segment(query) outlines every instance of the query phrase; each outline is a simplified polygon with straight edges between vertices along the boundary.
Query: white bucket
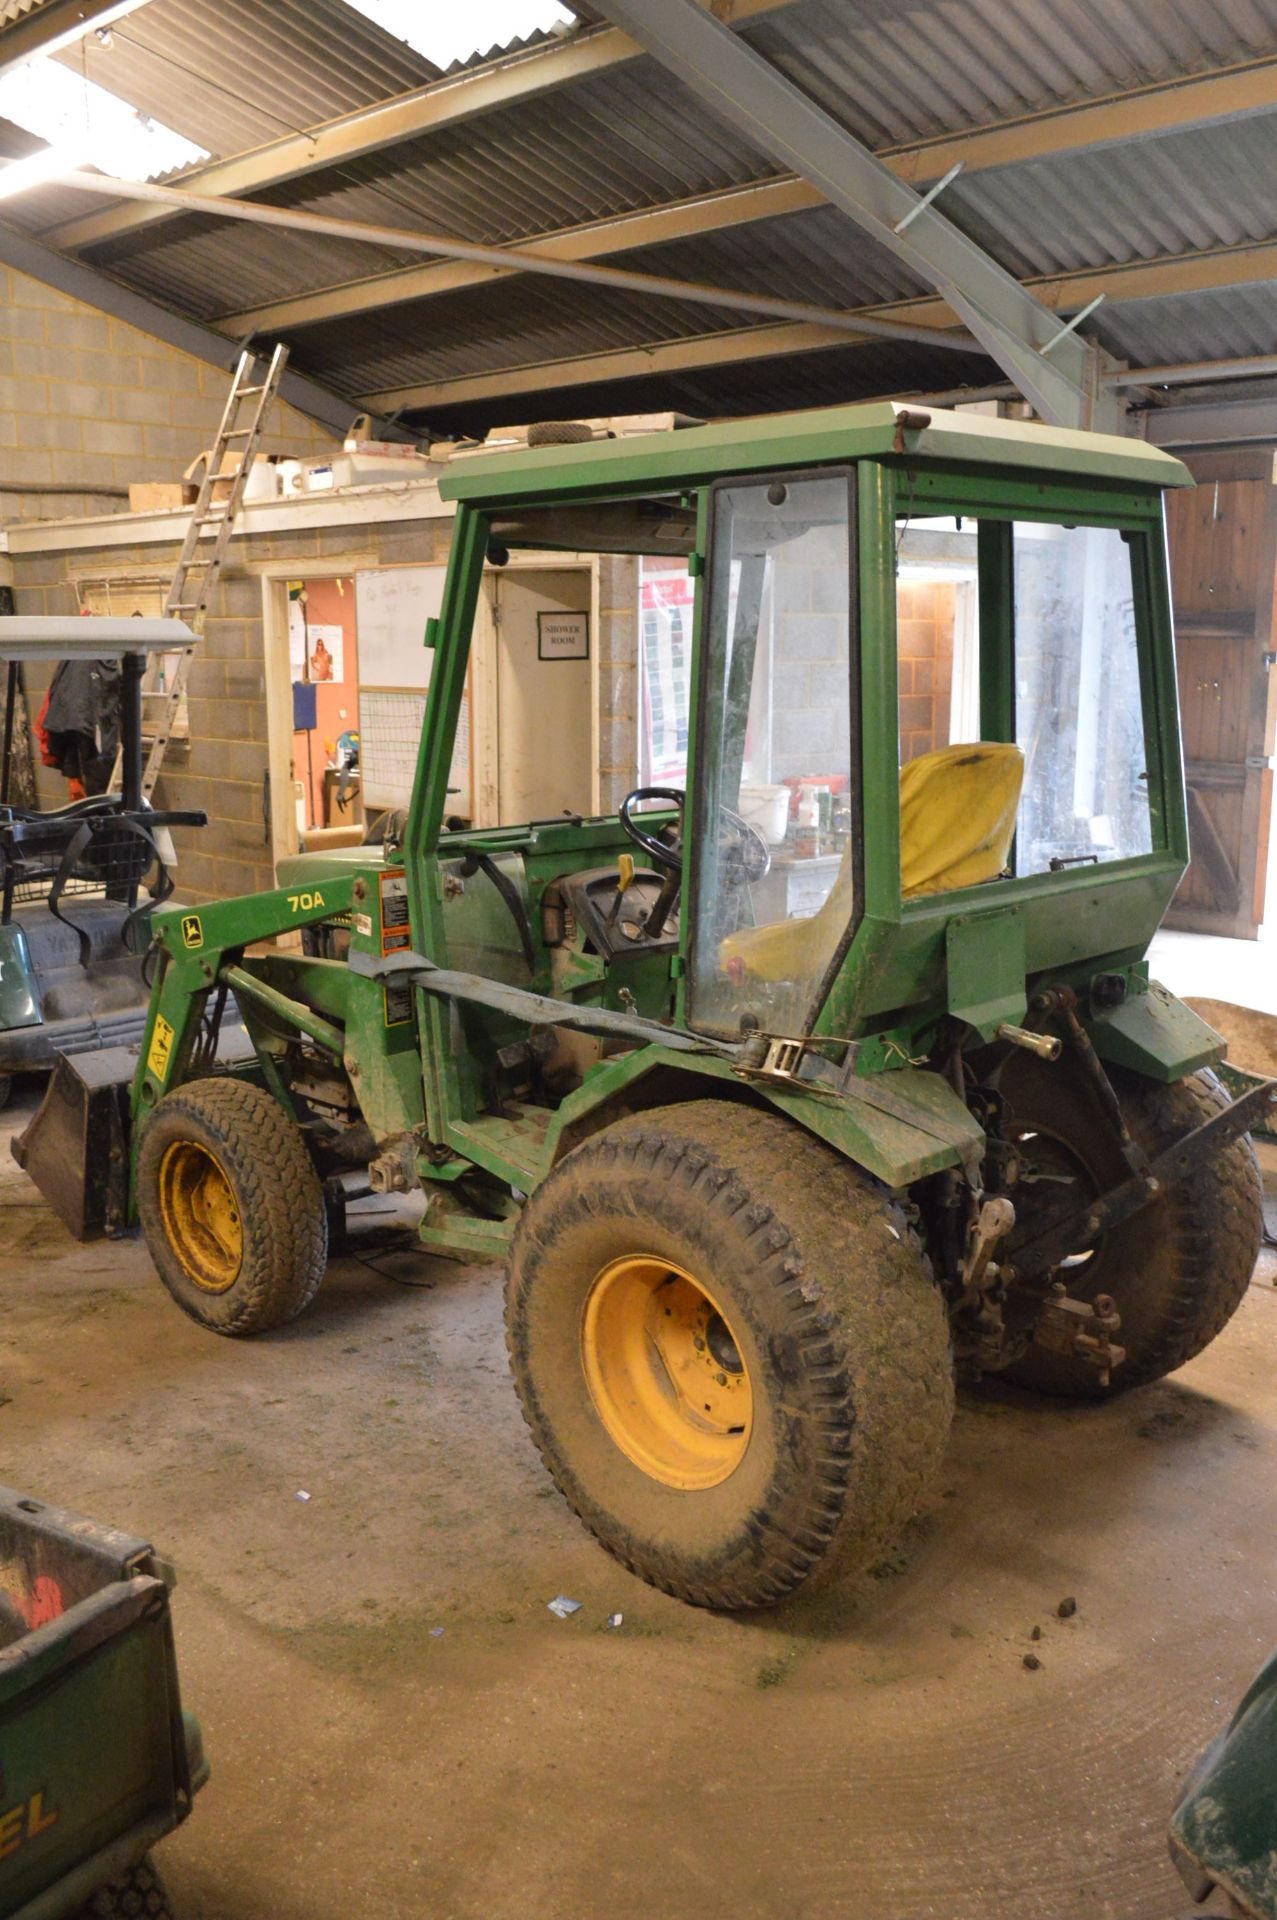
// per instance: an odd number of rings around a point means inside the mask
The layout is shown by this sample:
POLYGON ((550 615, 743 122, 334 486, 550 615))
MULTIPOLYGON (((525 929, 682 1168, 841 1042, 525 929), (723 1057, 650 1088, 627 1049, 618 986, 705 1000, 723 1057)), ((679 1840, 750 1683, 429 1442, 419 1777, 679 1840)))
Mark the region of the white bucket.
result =
POLYGON ((790 789, 783 785, 746 785, 740 789, 739 810, 742 817, 759 830, 770 845, 779 845, 785 838, 788 824, 790 800, 790 789))

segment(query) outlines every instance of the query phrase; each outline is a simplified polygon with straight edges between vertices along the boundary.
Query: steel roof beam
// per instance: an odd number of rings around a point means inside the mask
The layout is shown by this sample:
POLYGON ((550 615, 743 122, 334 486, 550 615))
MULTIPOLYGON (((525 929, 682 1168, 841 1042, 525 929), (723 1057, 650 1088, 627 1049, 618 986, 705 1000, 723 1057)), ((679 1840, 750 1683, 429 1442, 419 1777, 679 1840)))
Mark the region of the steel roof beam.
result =
MULTIPOLYGON (((844 331, 813 325, 779 326, 744 329, 642 345, 561 362, 536 364, 364 393, 360 403, 387 411, 420 411, 610 381, 790 355, 849 345, 844 331)), ((1256 283, 1277 278, 1276 240, 1028 279, 1025 283, 1052 317, 1073 313, 1104 292, 1107 306, 1256 283)), ((936 295, 873 307, 859 316, 941 326, 950 310, 936 295)), ((1117 368, 1103 374, 1106 385, 1127 385, 1127 375, 1117 368)))
POLYGON ((1170 449, 1277 442, 1277 399, 1249 397, 1239 399, 1172 405, 1152 410, 1144 415, 1145 437, 1149 443, 1170 449))
POLYGON ((556 260, 514 249, 499 249, 458 241, 448 236, 345 220, 257 202, 201 195, 155 182, 136 182, 71 169, 60 176, 60 184, 78 190, 131 199, 258 225, 335 237, 487 265, 511 266, 552 277, 716 307, 822 324, 845 334, 902 340, 969 352, 975 343, 961 331, 920 328, 908 322, 847 315, 846 310, 718 286, 597 265, 556 260))
POLYGON ((1113 396, 1099 386, 1100 353, 1073 333, 1051 341, 1058 323, 1033 294, 932 205, 921 206, 919 195, 743 39, 691 0, 595 0, 601 13, 626 31, 704 100, 709 109, 801 176, 943 296, 1044 419, 1066 427, 1115 426, 1121 414, 1113 396))
MULTIPOLYGON (((1087 151, 1277 109, 1277 59, 1268 58, 1175 82, 1160 82, 1078 105, 1049 109, 958 133, 877 149, 877 157, 916 188, 929 186, 960 162, 967 173, 1087 151)), ((581 260, 702 235, 827 205, 822 193, 808 180, 787 174, 567 229, 522 242, 524 249, 555 258, 581 260)), ((256 332, 299 328, 492 282, 501 270, 455 264, 402 267, 218 316, 212 324, 236 339, 256 332)))
MULTIPOLYGON (((616 27, 604 26, 498 59, 248 151, 216 160, 182 177, 192 191, 228 196, 246 195, 468 120, 478 115, 534 98, 640 58, 644 50, 616 27)), ((40 236, 49 245, 63 251, 76 251, 173 218, 171 207, 127 203, 59 225, 40 236)), ((794 0, 730 0, 728 15, 739 23, 774 11, 794 0)))

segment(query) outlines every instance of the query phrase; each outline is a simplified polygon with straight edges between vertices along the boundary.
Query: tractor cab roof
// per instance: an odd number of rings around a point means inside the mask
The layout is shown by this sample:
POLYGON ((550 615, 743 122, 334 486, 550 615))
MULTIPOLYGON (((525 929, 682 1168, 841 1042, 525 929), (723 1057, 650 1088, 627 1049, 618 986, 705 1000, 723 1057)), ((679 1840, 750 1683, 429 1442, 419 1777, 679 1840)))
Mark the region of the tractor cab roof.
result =
POLYGON ((614 493, 633 488, 703 484, 722 475, 904 454, 911 458, 1058 475, 1165 488, 1194 484, 1186 467, 1170 453, 1132 439, 917 405, 878 402, 718 422, 700 427, 534 449, 458 463, 440 478, 441 497, 481 505, 557 496, 614 493))

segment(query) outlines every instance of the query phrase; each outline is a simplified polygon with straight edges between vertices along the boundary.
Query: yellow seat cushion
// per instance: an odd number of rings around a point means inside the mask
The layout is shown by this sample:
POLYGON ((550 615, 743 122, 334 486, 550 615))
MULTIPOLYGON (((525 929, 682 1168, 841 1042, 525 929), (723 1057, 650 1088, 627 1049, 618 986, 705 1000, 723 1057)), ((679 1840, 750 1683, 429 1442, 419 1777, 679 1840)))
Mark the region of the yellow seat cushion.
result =
MULTIPOLYGON (((1023 754, 1017 746, 1000 743, 977 743, 945 747, 906 763, 900 774, 902 894, 905 899, 976 885, 997 877, 1006 865, 1015 828, 1024 770, 1023 754)), ((739 930, 720 943, 720 966, 726 973, 746 973, 764 981, 789 981, 811 976, 828 966, 852 911, 851 847, 846 848, 829 896, 812 917, 739 930)))
POLYGON ((976 885, 996 878, 1006 866, 1014 833, 1024 773, 1024 757, 1019 747, 1001 742, 952 745, 921 756, 900 769, 901 880, 904 899, 976 885))

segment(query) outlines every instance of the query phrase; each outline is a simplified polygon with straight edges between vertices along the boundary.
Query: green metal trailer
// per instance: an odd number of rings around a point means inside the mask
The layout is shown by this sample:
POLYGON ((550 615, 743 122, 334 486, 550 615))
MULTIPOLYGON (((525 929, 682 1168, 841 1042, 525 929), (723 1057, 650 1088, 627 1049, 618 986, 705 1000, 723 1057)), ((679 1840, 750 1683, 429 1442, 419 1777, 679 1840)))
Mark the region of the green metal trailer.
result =
POLYGON ((151 1848, 185 1819, 209 1773, 198 1722, 181 1707, 170 1607, 173 1572, 145 1541, 0 1487, 0 1920, 61 1920, 61 1916, 167 1916, 171 1913, 147 1856, 151 1848))

